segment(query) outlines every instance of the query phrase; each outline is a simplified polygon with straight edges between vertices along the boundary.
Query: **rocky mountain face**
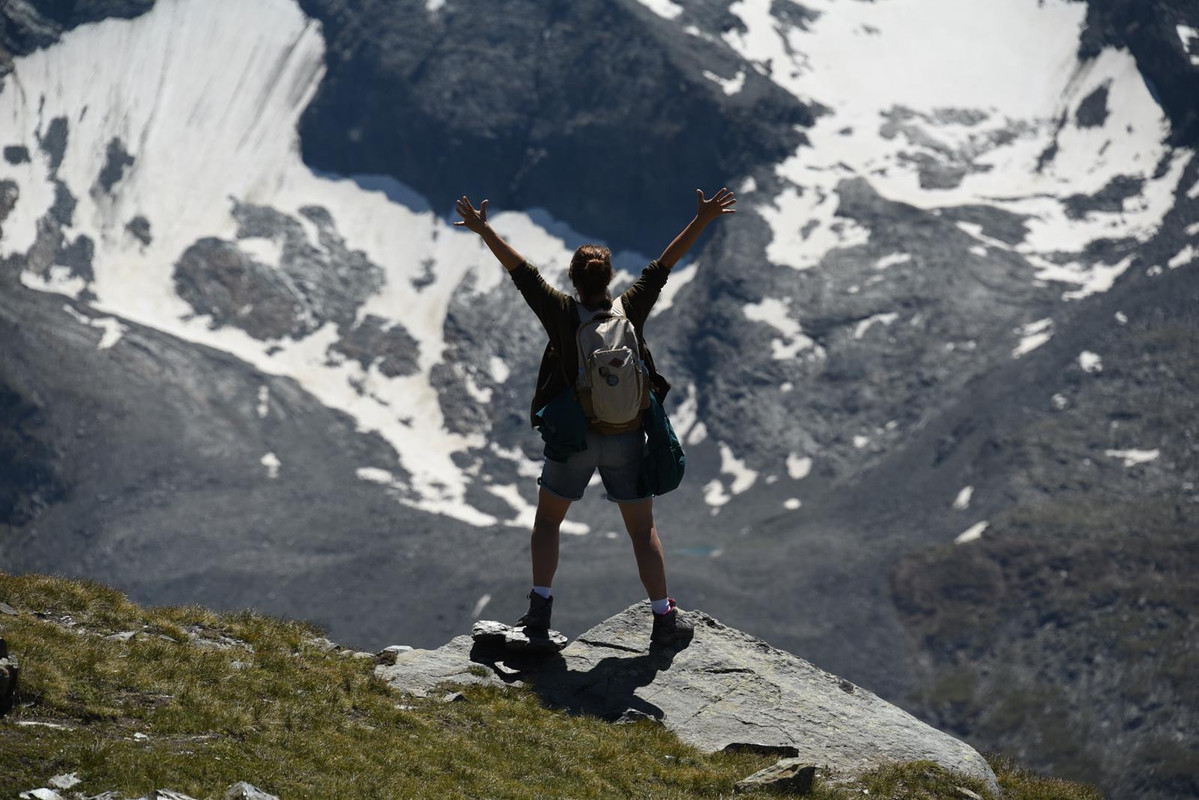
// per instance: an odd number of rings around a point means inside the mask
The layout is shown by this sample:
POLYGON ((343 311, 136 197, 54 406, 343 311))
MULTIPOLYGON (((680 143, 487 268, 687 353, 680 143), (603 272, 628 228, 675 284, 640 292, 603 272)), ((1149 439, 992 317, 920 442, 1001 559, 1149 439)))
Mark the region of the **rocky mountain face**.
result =
MULTIPOLYGON (((0 149, 0 557, 7 568, 97 576, 144 601, 244 605, 320 620, 345 641, 438 644, 482 612, 514 618, 521 611, 541 445, 525 413, 544 336, 488 253, 446 218, 454 196, 489 197, 495 226, 557 285, 575 245, 606 241, 625 284, 689 220, 694 187, 737 189, 739 214, 716 224, 672 277, 647 332, 660 369, 674 385, 667 406, 689 453, 684 487, 656 501, 673 593, 957 732, 977 747, 1019 750, 1028 763, 1148 797, 1173 797, 1193 780, 1194 700, 1184 686, 1197 606, 1181 587, 1194 571, 1194 264, 1199 246, 1199 162, 1194 159, 1199 14, 1186 2, 992 0, 966 13, 952 0, 546 3, 475 7, 452 2, 10 2, 0 9, 0 149), (1130 740, 1158 742, 1136 759, 1130 740)), ((564 527, 557 627, 577 634, 642 592, 616 516, 592 489, 564 527)))

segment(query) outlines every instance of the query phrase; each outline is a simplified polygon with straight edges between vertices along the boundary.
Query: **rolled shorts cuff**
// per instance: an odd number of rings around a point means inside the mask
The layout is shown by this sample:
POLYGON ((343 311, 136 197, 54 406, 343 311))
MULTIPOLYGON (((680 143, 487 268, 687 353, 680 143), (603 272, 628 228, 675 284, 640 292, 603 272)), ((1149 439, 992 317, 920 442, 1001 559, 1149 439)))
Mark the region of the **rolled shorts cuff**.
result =
POLYGON ((573 502, 580 501, 583 497, 582 493, 576 497, 572 497, 549 486, 541 476, 536 480, 539 486, 549 493, 561 499, 573 502))
POLYGON ((632 504, 644 502, 653 499, 653 495, 649 495, 631 499, 622 499, 614 497, 609 494, 605 493, 603 498, 608 501, 619 504, 632 504))

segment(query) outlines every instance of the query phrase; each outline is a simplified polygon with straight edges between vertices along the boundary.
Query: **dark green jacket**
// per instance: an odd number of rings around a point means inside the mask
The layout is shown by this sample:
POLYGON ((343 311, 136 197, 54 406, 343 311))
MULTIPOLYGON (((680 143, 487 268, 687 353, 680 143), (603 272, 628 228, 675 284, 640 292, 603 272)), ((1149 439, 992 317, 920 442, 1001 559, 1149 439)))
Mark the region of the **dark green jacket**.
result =
MULTIPOLYGON (((536 413, 572 386, 578 371, 576 336, 579 319, 574 299, 547 284, 537 269, 525 262, 509 272, 513 282, 541 322, 549 338, 539 369, 536 388, 530 410, 531 425, 535 428, 541 423, 536 413)), ((634 325, 640 345, 642 357, 650 374, 651 388, 662 403, 671 385, 657 373, 649 350, 645 342, 644 325, 671 271, 654 260, 643 271, 639 279, 620 296, 625 313, 634 325)))

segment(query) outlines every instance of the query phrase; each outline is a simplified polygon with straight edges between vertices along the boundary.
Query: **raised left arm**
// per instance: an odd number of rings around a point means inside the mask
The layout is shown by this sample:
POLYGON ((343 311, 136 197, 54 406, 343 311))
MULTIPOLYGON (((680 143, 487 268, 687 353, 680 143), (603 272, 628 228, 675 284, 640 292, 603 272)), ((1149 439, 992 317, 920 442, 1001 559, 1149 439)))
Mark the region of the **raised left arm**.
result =
POLYGON ((484 199, 476 210, 465 195, 456 202, 456 209, 462 219, 453 223, 456 227, 464 227, 479 235, 497 259, 510 272, 524 262, 524 258, 495 231, 487 222, 487 206, 488 200, 484 199))

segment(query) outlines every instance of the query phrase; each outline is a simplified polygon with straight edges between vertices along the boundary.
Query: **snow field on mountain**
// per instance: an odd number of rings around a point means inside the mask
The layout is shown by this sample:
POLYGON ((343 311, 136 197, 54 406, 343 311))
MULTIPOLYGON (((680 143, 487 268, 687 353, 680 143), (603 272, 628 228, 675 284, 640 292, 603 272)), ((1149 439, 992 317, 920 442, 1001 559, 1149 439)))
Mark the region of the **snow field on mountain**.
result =
MULTIPOLYGON (((0 163, 0 178, 15 180, 21 193, 0 242, 0 255, 28 252, 55 195, 48 159, 37 145, 56 116, 68 119, 67 145, 57 175, 78 201, 72 224, 63 230, 69 240, 85 234, 94 241, 95 309, 234 354, 268 374, 293 377, 325 405, 350 413, 363 431, 379 431, 395 448, 410 483, 377 468, 362 478, 389 483, 402 502, 479 525, 497 524, 497 518, 471 508, 464 500, 469 477, 450 460, 453 453, 484 445, 481 435, 461 436, 447 432, 430 372, 444 357, 443 327, 451 297, 468 274, 474 274, 476 291, 486 292, 507 278, 477 238, 459 232, 431 212, 416 212, 348 179, 317 176, 300 161, 296 124, 324 74, 324 45, 320 25, 306 18, 291 0, 159 0, 152 11, 134 20, 109 20, 79 27, 53 46, 17 60, 0 98, 4 145, 25 144, 33 158, 28 164, 0 163), (314 247, 321 247, 315 227, 297 212, 306 204, 326 207, 349 248, 361 251, 385 272, 385 286, 358 311, 401 322, 419 344, 418 374, 391 378, 348 359, 331 364, 327 351, 338 335, 331 323, 301 340, 260 341, 230 326, 215 330, 174 292, 173 267, 188 246, 206 235, 233 241, 238 226, 231 214, 233 200, 272 207, 301 221, 314 247), (112 139, 118 138, 135 160, 109 194, 97 188, 97 173, 112 139), (139 214, 150 220, 152 241, 144 245, 124 229, 139 214), (411 283, 426 258, 434 261, 433 282, 418 292, 411 283)), ((553 280, 572 250, 521 212, 496 213, 490 221, 553 280)), ((58 265, 47 280, 30 272, 21 277, 27 286, 77 297, 85 284, 58 265)), ((272 238, 239 240, 242 251, 269 265, 278 267, 282 246, 272 238)), ((510 503, 521 521, 529 510, 501 488, 494 492, 510 503)), ((492 363, 492 378, 507 377, 506 365, 492 363)))
POLYGON ((853 221, 835 217, 839 181, 862 176, 885 197, 929 209, 965 204, 987 204, 1029 216, 1027 238, 1016 246, 983 238, 983 244, 1017 252, 1038 270, 1033 279, 1075 285, 1067 300, 1107 290, 1132 261, 1112 265, 1087 263, 1080 255, 1087 244, 1100 237, 1148 239, 1159 228, 1191 153, 1177 151, 1160 178, 1152 176, 1168 150, 1164 142, 1169 123, 1147 89, 1129 52, 1108 49, 1084 65, 1075 57, 1086 5, 1058 0, 994 0, 966 3, 955 0, 884 0, 868 4, 810 0, 804 5, 820 15, 805 28, 775 18, 771 0, 740 0, 729 7, 746 28, 727 32, 723 39, 761 73, 800 98, 832 109, 807 132, 812 143, 778 166, 777 173, 789 184, 781 193, 755 207, 775 232, 766 255, 775 263, 803 270, 817 265, 831 249, 866 244, 871 233, 853 221), (1119 175, 1143 179, 1145 186, 1116 212, 1089 211, 1079 219, 1069 217, 1062 198, 1096 193, 1119 175), (1075 118, 1079 103, 1101 87, 1108 92, 1106 119, 1097 127, 1080 127, 1075 118), (919 159, 965 171, 956 187, 927 188, 921 186, 919 159), (1044 155, 1053 146, 1057 155, 1038 169, 1044 155))

